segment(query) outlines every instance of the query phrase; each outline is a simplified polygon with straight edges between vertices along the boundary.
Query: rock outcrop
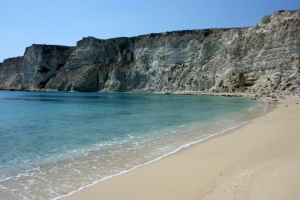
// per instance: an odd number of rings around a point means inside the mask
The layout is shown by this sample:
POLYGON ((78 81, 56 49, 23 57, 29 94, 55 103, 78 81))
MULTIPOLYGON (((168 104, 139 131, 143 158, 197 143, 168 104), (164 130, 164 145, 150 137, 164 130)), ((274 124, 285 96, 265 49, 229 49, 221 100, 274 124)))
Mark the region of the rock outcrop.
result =
POLYGON ((20 77, 23 64, 23 57, 17 57, 13 58, 5 59, 3 63, 0 63, 0 88, 6 90, 19 90, 21 89, 20 82, 20 77))
POLYGON ((60 68, 64 66, 67 60, 74 48, 70 47, 53 45, 33 45, 25 49, 24 58, 21 74, 20 83, 22 90, 38 90, 43 89, 50 79, 56 76, 59 72, 60 68))
POLYGON ((26 49, 24 56, 5 60, 0 67, 0 89, 63 91, 105 91, 128 92, 186 93, 210 92, 243 93, 254 93, 260 96, 300 95, 300 11, 278 11, 262 18, 254 27, 219 29, 190 30, 151 34, 127 38, 126 37, 103 40, 92 37, 88 37, 78 41, 76 47, 69 47, 49 45, 34 45, 26 49))

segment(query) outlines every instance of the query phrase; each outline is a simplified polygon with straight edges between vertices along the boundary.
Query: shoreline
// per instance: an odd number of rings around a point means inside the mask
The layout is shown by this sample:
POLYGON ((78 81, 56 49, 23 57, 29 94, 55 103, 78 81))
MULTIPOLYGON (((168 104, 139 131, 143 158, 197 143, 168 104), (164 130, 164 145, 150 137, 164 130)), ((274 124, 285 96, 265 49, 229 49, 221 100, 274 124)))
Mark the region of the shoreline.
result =
MULTIPOLYGON (((225 177, 232 177, 236 176, 235 172, 238 171, 240 166, 252 166, 252 168, 259 168, 260 164, 255 161, 262 155, 258 154, 249 154, 251 158, 250 161, 246 159, 242 159, 245 155, 241 153, 244 146, 249 146, 248 150, 253 151, 258 148, 252 148, 262 143, 274 139, 269 137, 274 131, 276 136, 280 137, 280 133, 276 133, 276 129, 265 135, 260 143, 252 135, 248 135, 251 130, 257 126, 267 130, 274 128, 273 125, 280 126, 281 123, 270 124, 270 123, 265 124, 265 121, 273 117, 275 121, 282 112, 289 112, 293 113, 299 117, 300 105, 295 103, 300 102, 299 99, 285 99, 276 104, 276 108, 256 120, 202 141, 190 146, 149 164, 144 165, 127 172, 102 181, 66 196, 58 199, 80 199, 84 198, 93 199, 123 199, 195 199, 196 196, 202 199, 215 199, 212 195, 222 195, 226 191, 219 191, 223 183, 222 180, 223 174, 230 174, 225 177), (226 158, 231 161, 216 167, 213 163, 219 162, 217 160, 213 160, 209 155, 204 153, 209 149, 215 152, 218 148, 221 155, 215 154, 215 156, 222 160, 226 158), (245 140, 253 140, 255 142, 238 145, 242 149, 236 151, 231 147, 237 144, 230 140, 235 140, 243 136, 245 140), (204 158, 199 160, 198 156, 194 157, 195 151, 204 158), (230 145, 223 144, 222 140, 229 140, 230 145), (199 181, 206 177, 210 181, 199 181), (232 151, 237 153, 236 157, 232 155, 232 151), (177 193, 184 194, 184 196, 179 197, 177 193), (187 179, 194 179, 190 183, 187 179), (203 167, 210 164, 209 168, 203 167), (231 150, 231 154, 225 152, 231 150), (185 178, 181 174, 187 175, 185 178), (215 143, 219 144, 217 148, 215 143), (114 191, 118 191, 117 195, 114 191)), ((295 132, 300 131, 300 125, 294 124, 297 117, 293 117, 294 121, 288 118, 284 118, 283 121, 293 121, 292 125, 297 127, 290 134, 295 137, 295 132)), ((296 162, 300 168, 299 160, 300 156, 298 152, 296 162)), ((300 184, 300 178, 294 181, 300 184)), ((299 191, 296 199, 300 197, 299 191)), ((232 192, 231 196, 236 197, 232 192)), ((256 131, 256 136, 260 131, 256 131)))
POLYGON ((300 97, 299 95, 283 95, 267 96, 269 95, 262 96, 257 93, 236 92, 215 92, 205 91, 201 92, 195 91, 189 91, 161 92, 155 92, 135 91, 126 92, 106 91, 82 92, 76 91, 68 91, 48 90, 24 90, 4 89, 0 89, 0 91, 19 92, 38 92, 45 93, 43 92, 50 93, 116 93, 143 94, 151 94, 172 95, 192 95, 209 96, 213 96, 232 97, 247 98, 253 100, 260 100, 277 101, 280 99, 299 99, 300 97))
MULTIPOLYGON (((151 161, 158 160, 155 158, 162 157, 166 157, 164 156, 170 154, 169 152, 173 153, 179 149, 184 148, 201 140, 207 139, 208 135, 208 134, 205 133, 214 133, 214 135, 223 133, 226 130, 230 129, 235 126, 235 127, 239 126, 243 123, 251 121, 255 118, 261 116, 262 110, 265 110, 267 104, 263 103, 259 103, 262 101, 251 101, 248 99, 234 98, 237 102, 242 101, 247 101, 251 104, 257 104, 256 109, 253 110, 252 108, 246 109, 240 112, 243 113, 258 113, 253 116, 254 117, 249 117, 253 115, 251 114, 243 114, 239 115, 233 114, 232 116, 232 120, 230 120, 228 120, 226 116, 226 120, 222 119, 219 123, 213 123, 210 125, 205 127, 213 127, 212 130, 216 130, 211 132, 209 128, 208 129, 207 131, 203 131, 203 129, 198 127, 197 122, 196 124, 192 123, 193 125, 188 129, 182 128, 182 131, 178 130, 176 131, 178 136, 183 136, 178 138, 180 138, 184 139, 188 138, 191 139, 184 142, 179 139, 180 140, 174 138, 174 142, 180 143, 179 145, 173 146, 176 148, 169 149, 163 153, 160 154, 150 158, 150 159, 144 159, 143 161, 139 162, 136 161, 134 153, 129 156, 127 160, 130 160, 136 164, 134 164, 128 167, 124 168, 119 168, 123 170, 123 174, 125 169, 126 173, 128 169, 130 172, 132 168, 137 168, 133 166, 138 166, 138 167, 144 164, 144 163, 148 163, 149 160, 151 161), (231 122, 235 120, 235 119, 239 119, 240 117, 244 117, 240 119, 243 122, 231 124, 231 122), (188 136, 186 136, 185 132, 181 132, 184 130, 189 134, 186 135, 193 135, 197 137, 193 139, 188 136), (202 139, 199 138, 199 135, 203 135, 202 139), (198 129, 200 132, 196 131, 194 131, 198 129), (225 123, 228 121, 229 123, 225 123)), ((47 176, 47 172, 44 177, 42 173, 41 176, 40 176, 42 180, 48 180, 52 183, 50 187, 49 187, 47 183, 45 184, 42 182, 37 181, 33 187, 29 187, 27 194, 29 194, 28 197, 31 192, 33 196, 44 196, 42 195, 47 196, 47 191, 51 190, 52 192, 52 185, 53 187, 54 191, 51 196, 49 194, 48 198, 52 199, 56 199, 60 196, 69 194, 69 193, 77 190, 83 186, 91 183, 95 183, 102 179, 102 180, 107 178, 108 176, 111 177, 111 174, 116 174, 120 172, 121 170, 119 170, 114 173, 110 173, 99 177, 99 173, 94 173, 88 169, 92 170, 98 168, 97 163, 99 163, 99 161, 97 157, 93 157, 93 156, 97 156, 97 152, 94 155, 92 151, 91 150, 91 155, 85 157, 93 162, 94 162, 94 164, 90 166, 85 164, 81 165, 83 173, 76 173, 79 174, 74 176, 70 175, 73 174, 72 170, 68 169, 67 165, 62 165, 61 170, 58 169, 54 171, 56 172, 61 171, 61 175, 57 174, 60 178, 53 178, 56 176, 47 176), (44 190, 36 190, 36 188, 45 188, 46 193, 42 191, 44 190), (67 193, 65 189, 65 188, 70 188, 67 193), (57 181, 53 180, 51 182, 52 178, 57 179, 57 181), (67 180, 70 180, 67 184, 67 180), (64 187, 60 187, 61 184, 64 187), (64 181, 59 181, 61 180, 66 180, 64 181), (56 194, 56 191, 60 191, 58 192, 56 194), (91 175, 94 174, 96 175, 91 175)), ((169 139, 167 138, 172 138, 174 133, 171 131, 169 137, 166 137, 167 140, 160 140, 164 145, 156 146, 159 148, 154 147, 153 145, 149 145, 150 149, 152 147, 153 151, 149 152, 149 156, 153 152, 160 151, 160 146, 167 146, 170 144, 165 142, 169 139)), ((53 163, 55 168, 56 163, 57 162, 52 162, 48 164, 42 163, 41 168, 38 167, 37 168, 29 166, 30 171, 32 169, 37 169, 39 168, 40 171, 45 171, 45 172, 51 168, 52 164, 53 163)), ((29 177, 31 177, 35 176, 35 173, 31 174, 29 174, 28 178, 25 178, 17 181, 17 184, 26 186, 26 182, 28 182, 28 180, 33 180, 29 177), (23 185, 23 180, 26 181, 23 185)), ((218 107, 219 103, 223 102, 223 100, 226 102, 231 100, 227 98, 221 98, 220 100, 216 101, 213 110, 218 110, 218 108, 222 110, 223 110, 224 106, 218 107)), ((118 165, 114 164, 107 168, 108 170, 106 171, 113 171, 118 165)), ((102 158, 100 167, 105 165, 102 163, 106 164, 105 159, 104 161, 102 158)), ((117 157, 114 157, 117 159, 123 156, 121 152, 117 157)), ((182 96, 183 99, 189 99, 192 97, 186 97, 182 96)), ((78 161, 81 162, 81 156, 78 157, 78 161)), ((205 109, 203 110, 211 110, 208 105, 207 109, 203 108, 205 109)), ((187 116, 188 116, 193 113, 191 113, 186 112, 187 116)), ((119 162, 120 166, 122 166, 124 162, 119 162)), ((142 151, 137 151, 140 155, 142 151)), ((94 95, 98 96, 98 94, 93 94, 90 95, 94 95)), ((17 92, 15 96, 19 96, 17 92)), ((29 95, 29 99, 31 99, 30 93, 29 95)), ((59 161, 65 160, 63 159, 59 159, 59 161)), ((146 141, 145 146, 148 146, 146 141)), ((78 163, 75 160, 74 164, 78 163)), ((10 94, 14 97, 13 93, 10 94)), ((197 104, 195 108, 199 107, 198 106, 197 104)), ((152 137, 153 138, 160 138, 158 137, 152 137)), ((112 152, 114 150, 110 148, 112 152)), ((60 163, 64 164, 66 163, 62 162, 60 163)), ((10 176, 14 178, 14 175, 10 176)), ((9 182, 5 184, 9 185, 9 182)), ((7 197, 8 199, 9 197, 9 193, 7 197)), ((152 138, 150 137, 147 139, 151 139, 152 138)), ((98 155, 103 155, 101 154, 98 153, 98 155)), ((178 115, 176 114, 176 112, 174 116, 178 115)), ((148 144, 153 144, 151 143, 153 142, 149 143, 148 144)), ((204 98, 208 98, 210 97, 206 97, 204 98)), ((98 149, 96 148, 96 150, 100 150, 98 149)), ((131 151, 131 152, 135 152, 135 151, 131 151)), ((141 126, 139 129, 142 128, 141 126)), ((154 156, 156 153, 153 154, 154 156)), ((66 95, 68 95, 67 92, 66 95)), ((192 109, 191 112, 193 112, 192 109)), ((26 99, 26 94, 25 97, 26 99)), ((158 95, 161 96, 163 95, 158 95)), ((177 95, 180 96, 182 95, 177 95)), ((56 160, 51 160, 54 161, 56 160)), ((77 172, 79 171, 74 171, 77 172)), ((53 173, 48 173, 51 174, 53 173)), ((28 176, 23 176, 26 177, 28 176)))
MULTIPOLYGON (((153 163, 165 158, 171 155, 176 154, 181 151, 194 145, 196 145, 212 138, 217 137, 221 135, 226 134, 231 131, 245 125, 250 123, 260 118, 266 114, 267 113, 274 109, 274 104, 278 103, 275 100, 272 104, 272 101, 267 99, 259 99, 257 100, 261 102, 259 103, 265 104, 263 111, 260 115, 255 118, 250 120, 251 121, 246 121, 240 124, 221 131, 222 132, 217 132, 204 138, 191 142, 182 145, 176 149, 172 151, 162 155, 154 159, 133 167, 133 168, 126 170, 118 172, 120 173, 110 175, 92 183, 85 186, 83 186, 76 190, 71 192, 68 194, 57 197, 52 200, 54 200, 61 199, 67 197, 84 189, 95 185, 112 178, 128 173, 137 169, 153 163)), ((215 95, 214 96, 232 97, 245 98, 249 98, 250 97, 232 96, 215 95)), ((170 94, 173 95, 185 95, 183 94, 170 94)), ((204 95, 207 96, 213 96, 211 95, 204 95)))

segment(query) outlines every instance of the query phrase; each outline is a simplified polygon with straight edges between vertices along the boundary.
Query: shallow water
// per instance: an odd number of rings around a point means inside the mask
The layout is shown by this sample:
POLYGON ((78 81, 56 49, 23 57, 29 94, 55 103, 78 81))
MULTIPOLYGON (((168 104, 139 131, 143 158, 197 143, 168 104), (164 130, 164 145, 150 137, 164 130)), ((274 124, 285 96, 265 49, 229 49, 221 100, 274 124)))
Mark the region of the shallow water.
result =
POLYGON ((106 93, 56 93, 0 91, 0 195, 1 199, 55 199, 61 196, 66 195, 83 187, 134 168, 162 157, 179 149, 252 120, 261 115, 266 107, 264 103, 247 99, 222 97, 173 95, 140 94, 106 93))

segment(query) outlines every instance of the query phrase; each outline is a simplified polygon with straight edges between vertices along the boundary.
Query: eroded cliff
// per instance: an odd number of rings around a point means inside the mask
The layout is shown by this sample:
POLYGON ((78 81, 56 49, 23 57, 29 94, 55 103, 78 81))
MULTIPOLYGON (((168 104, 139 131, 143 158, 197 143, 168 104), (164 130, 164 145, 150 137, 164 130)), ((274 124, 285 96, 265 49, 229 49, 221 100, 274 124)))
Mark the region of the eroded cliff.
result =
POLYGON ((240 92, 254 93, 261 96, 300 95, 300 11, 278 11, 262 18, 254 27, 240 28, 194 30, 178 31, 145 35, 128 38, 118 38, 103 40, 91 37, 84 38, 77 42, 76 47, 67 47, 51 45, 34 45, 27 48, 23 57, 5 60, 0 67, 0 89, 64 91, 102 91, 135 92, 188 93, 197 92, 227 92, 231 93, 240 92))
POLYGON ((17 57, 13 58, 5 59, 3 63, 0 63, 0 87, 1 89, 10 90, 19 90, 21 89, 20 82, 20 77, 23 64, 23 57, 17 57))

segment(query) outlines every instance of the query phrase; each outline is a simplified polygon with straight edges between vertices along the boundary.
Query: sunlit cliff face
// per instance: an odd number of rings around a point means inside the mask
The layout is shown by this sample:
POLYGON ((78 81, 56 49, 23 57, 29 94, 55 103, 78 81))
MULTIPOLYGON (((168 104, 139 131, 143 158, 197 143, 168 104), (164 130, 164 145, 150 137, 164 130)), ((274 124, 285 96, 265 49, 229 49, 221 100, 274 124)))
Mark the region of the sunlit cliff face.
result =
POLYGON ((299 76, 300 64, 300 11, 279 11, 264 17, 254 27, 237 28, 176 31, 157 34, 151 34, 128 38, 117 38, 106 40, 88 37, 78 41, 76 47, 70 47, 51 45, 34 45, 26 49, 24 56, 5 60, 0 67, 0 89, 29 90, 74 91, 106 91, 129 92, 160 92, 164 93, 185 92, 226 92, 233 93, 237 92, 256 93, 263 96, 300 95, 300 80, 299 76))

